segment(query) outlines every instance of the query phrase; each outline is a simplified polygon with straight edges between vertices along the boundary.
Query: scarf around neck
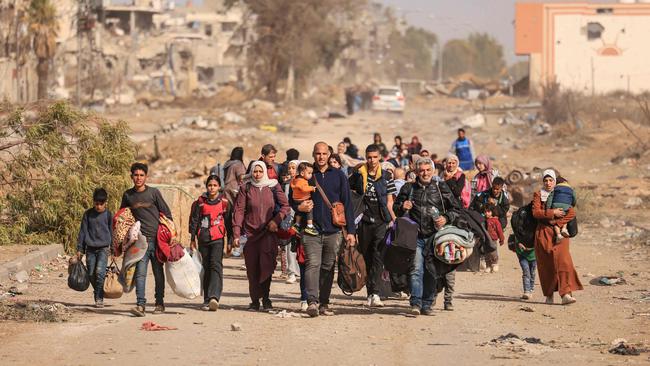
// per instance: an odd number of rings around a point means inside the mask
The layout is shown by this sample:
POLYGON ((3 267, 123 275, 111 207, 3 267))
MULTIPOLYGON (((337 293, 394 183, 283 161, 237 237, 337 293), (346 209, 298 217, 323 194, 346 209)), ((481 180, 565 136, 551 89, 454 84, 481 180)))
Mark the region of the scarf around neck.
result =
POLYGON ((279 182, 275 179, 269 179, 266 164, 262 161, 254 161, 251 167, 250 183, 261 190, 262 188, 267 187, 271 188, 276 186, 279 182), (260 166, 263 171, 263 176, 261 179, 256 181, 253 176, 253 172, 256 166, 260 166))

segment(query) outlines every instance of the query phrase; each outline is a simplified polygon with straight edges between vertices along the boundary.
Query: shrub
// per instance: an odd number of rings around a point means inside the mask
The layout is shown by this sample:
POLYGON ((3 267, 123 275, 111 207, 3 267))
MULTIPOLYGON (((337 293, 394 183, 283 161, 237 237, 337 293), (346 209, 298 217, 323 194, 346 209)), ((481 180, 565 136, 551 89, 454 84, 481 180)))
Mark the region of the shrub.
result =
POLYGON ((13 111, 0 121, 0 138, 5 141, 0 148, 0 237, 0 244, 39 244, 62 243, 69 252, 74 250, 80 222, 83 212, 92 205, 92 192, 98 186, 104 187, 109 195, 109 208, 114 210, 118 207, 122 191, 129 186, 129 166, 134 160, 134 146, 128 135, 128 126, 123 122, 112 124, 97 116, 81 113, 62 101, 51 105, 30 110, 20 109, 13 111))

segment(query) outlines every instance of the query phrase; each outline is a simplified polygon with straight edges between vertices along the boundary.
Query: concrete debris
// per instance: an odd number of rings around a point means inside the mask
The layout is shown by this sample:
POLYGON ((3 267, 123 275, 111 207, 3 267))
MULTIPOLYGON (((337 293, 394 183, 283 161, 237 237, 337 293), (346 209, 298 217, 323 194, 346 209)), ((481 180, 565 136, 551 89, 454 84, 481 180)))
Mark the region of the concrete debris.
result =
POLYGON ((241 331, 241 329, 242 329, 240 324, 238 323, 232 323, 231 326, 231 331, 241 331))
POLYGON ((246 118, 245 118, 238 114, 234 112, 227 112, 220 116, 223 119, 227 122, 237 124, 246 123, 246 118))
POLYGON ((275 109, 275 104, 271 102, 258 99, 253 99, 242 104, 242 107, 246 109, 257 109, 270 111, 275 109))
POLYGON ((513 113, 509 111, 504 116, 499 119, 499 124, 502 125, 524 125, 527 123, 523 119, 516 117, 513 113))
POLYGON ((13 275, 13 278, 16 282, 21 283, 27 282, 29 279, 29 274, 24 270, 18 272, 13 275))
POLYGON ((119 94, 118 98, 118 102, 123 105, 131 105, 135 103, 136 102, 135 95, 134 91, 130 89, 127 90, 119 94))
POLYGON ((636 356, 640 355, 642 350, 638 349, 635 347, 627 343, 625 339, 620 338, 613 341, 612 343, 613 347, 609 349, 609 353, 620 355, 631 355, 636 356))
POLYGON ((532 355, 539 355, 553 350, 553 348, 544 344, 539 338, 531 337, 521 338, 517 335, 513 333, 509 333, 490 340, 492 341, 479 344, 481 346, 487 346, 507 350, 516 353, 522 353, 532 355))
POLYGON ((552 128, 550 124, 545 122, 539 122, 534 126, 534 130, 537 135, 545 135, 549 133, 550 133, 552 128))
POLYGON ((478 113, 474 115, 467 117, 461 120, 461 124, 466 127, 475 128, 479 128, 485 126, 486 122, 486 117, 482 114, 478 113))
POLYGON ((318 114, 313 110, 307 110, 303 112, 303 116, 312 120, 318 119, 318 114))
POLYGON ((18 321, 47 322, 64 322, 69 320, 72 314, 71 310, 64 305, 59 303, 49 303, 41 301, 31 302, 16 302, 6 301, 4 302, 0 302, 0 319, 18 321))
POLYGON ((599 285, 608 286, 626 284, 626 280, 625 279, 621 277, 609 276, 602 276, 598 278, 598 283, 599 285))
POLYGON ((632 208, 637 207, 643 204, 643 199, 640 197, 631 197, 626 201, 625 206, 625 208, 632 208))

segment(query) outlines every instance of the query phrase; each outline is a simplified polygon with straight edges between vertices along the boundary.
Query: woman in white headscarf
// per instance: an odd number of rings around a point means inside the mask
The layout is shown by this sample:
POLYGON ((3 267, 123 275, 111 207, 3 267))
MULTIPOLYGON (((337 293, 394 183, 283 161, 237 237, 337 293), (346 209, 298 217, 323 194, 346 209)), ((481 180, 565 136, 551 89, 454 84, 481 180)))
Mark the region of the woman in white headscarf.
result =
POLYGON ((569 238, 564 238, 557 242, 553 224, 564 226, 575 217, 575 208, 570 208, 566 213, 561 209, 546 209, 546 202, 556 183, 556 174, 554 170, 550 169, 543 172, 543 188, 534 194, 533 201, 533 216, 539 221, 535 233, 535 251, 540 282, 543 293, 546 297, 546 304, 554 304, 554 292, 558 291, 563 305, 568 305, 577 301, 572 295, 574 291, 583 289, 577 273, 573 264, 569 248, 569 238))
POLYGON ((290 209, 287 198, 276 179, 269 179, 265 164, 261 161, 254 161, 251 166, 250 180, 241 187, 235 201, 233 216, 234 246, 238 248, 241 235, 246 235, 248 240, 244 249, 244 253, 251 303, 248 309, 256 311, 260 309, 260 298, 264 310, 272 309, 272 304, 269 298, 271 279, 275 267, 279 241, 276 233, 282 220, 290 213, 290 209))

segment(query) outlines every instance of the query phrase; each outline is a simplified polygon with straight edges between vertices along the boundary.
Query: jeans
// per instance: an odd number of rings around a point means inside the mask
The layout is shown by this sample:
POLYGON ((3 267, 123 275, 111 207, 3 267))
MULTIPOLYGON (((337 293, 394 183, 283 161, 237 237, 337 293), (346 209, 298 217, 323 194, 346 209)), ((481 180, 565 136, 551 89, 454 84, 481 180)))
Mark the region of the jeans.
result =
POLYGON ((379 294, 378 284, 380 283, 383 270, 383 249, 385 246, 384 238, 387 230, 386 223, 382 222, 374 223, 370 223, 362 221, 358 228, 359 242, 359 249, 363 255, 365 261, 367 273, 367 279, 366 286, 368 296, 379 294))
POLYGON ((204 298, 204 303, 208 303, 213 298, 219 301, 222 293, 223 285, 223 263, 222 263, 224 243, 223 239, 217 240, 203 244, 199 244, 198 249, 202 258, 203 274, 202 283, 204 298))
POLYGON ((522 276, 523 288, 524 292, 533 292, 534 288, 536 272, 536 268, 537 264, 536 260, 530 261, 522 256, 518 255, 519 262, 522 270, 522 276))
POLYGON ((418 238, 413 269, 411 270, 410 277, 410 284, 411 290, 410 305, 419 307, 422 309, 431 309, 435 295, 435 280, 431 274, 426 270, 424 261, 425 259, 423 253, 425 245, 429 238, 418 238))
POLYGON ((88 271, 89 278, 94 290, 93 293, 95 301, 103 300, 104 294, 104 283, 106 275, 107 264, 109 251, 109 247, 97 248, 92 248, 88 247, 86 250, 86 264, 88 271))
POLYGON ((300 300, 303 301, 307 301, 308 297, 306 289, 305 279, 306 265, 304 264, 299 264, 300 272, 300 285, 301 295, 300 300))
POLYGON ((147 238, 148 247, 144 257, 136 264, 135 277, 135 281, 137 305, 145 307, 146 303, 146 289, 147 267, 150 261, 154 277, 155 285, 155 305, 164 305, 164 300, 165 277, 162 263, 158 261, 155 255, 155 251, 157 239, 155 238, 151 239, 147 238))
POLYGON ((328 305, 334 278, 334 269, 339 246, 342 239, 342 233, 327 234, 323 234, 316 236, 307 236, 303 237, 303 241, 306 259, 305 284, 309 304, 316 303, 323 305, 328 305))

